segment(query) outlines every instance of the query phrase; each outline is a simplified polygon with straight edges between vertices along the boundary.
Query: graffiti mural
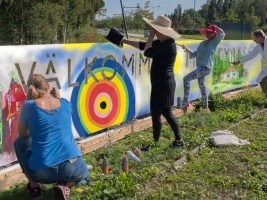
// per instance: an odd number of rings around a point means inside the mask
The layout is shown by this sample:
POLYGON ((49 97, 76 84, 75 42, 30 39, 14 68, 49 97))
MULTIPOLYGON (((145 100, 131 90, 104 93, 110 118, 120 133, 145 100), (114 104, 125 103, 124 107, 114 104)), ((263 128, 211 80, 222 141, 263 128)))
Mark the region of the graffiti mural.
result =
POLYGON ((131 82, 127 72, 122 76, 122 68, 120 64, 116 63, 116 60, 105 59, 97 59, 92 65, 91 72, 86 79, 84 77, 85 71, 81 72, 76 81, 81 83, 79 87, 74 88, 72 93, 71 100, 72 104, 77 106, 73 113, 73 122, 77 131, 81 137, 121 123, 131 119, 134 117, 135 103, 135 96, 133 83, 131 82))
MULTIPOLYGON (((112 128, 122 123, 150 113, 150 74, 151 60, 144 56, 143 52, 126 45, 122 48, 106 43, 97 44, 89 43, 82 44, 10 46, 0 47, 0 95, 1 99, 0 112, 0 166, 6 165, 16 160, 13 143, 18 134, 16 128, 20 108, 26 98, 27 82, 30 75, 34 73, 42 74, 47 80, 51 86, 59 89, 61 97, 68 99, 72 104, 72 129, 75 138, 91 135, 93 137, 94 133, 112 128)), ((212 73, 207 78, 207 84, 210 92, 221 92, 256 83, 256 79, 262 67, 260 55, 243 65, 232 66, 231 62, 238 59, 251 50, 255 44, 250 41, 223 41, 217 49, 215 57, 215 65, 212 73)), ((196 68, 195 59, 191 60, 186 52, 181 48, 177 46, 177 55, 174 70, 176 84, 175 99, 183 96, 183 77, 196 68)), ((190 101, 201 97, 197 81, 191 81, 190 101)), ((196 40, 179 40, 179 44, 185 44, 191 49, 196 49, 200 41, 196 40)))

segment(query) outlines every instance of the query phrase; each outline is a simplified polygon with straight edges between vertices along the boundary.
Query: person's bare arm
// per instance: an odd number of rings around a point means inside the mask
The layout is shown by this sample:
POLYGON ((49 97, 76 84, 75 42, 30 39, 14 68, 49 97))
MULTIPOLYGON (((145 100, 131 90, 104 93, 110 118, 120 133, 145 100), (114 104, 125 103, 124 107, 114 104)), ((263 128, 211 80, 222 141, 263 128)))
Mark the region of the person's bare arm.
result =
POLYGON ((176 44, 178 45, 183 49, 185 49, 188 53, 189 51, 189 53, 193 51, 187 47, 188 46, 176 44))
POLYGON ((223 34, 224 34, 223 28, 222 30, 220 27, 219 27, 215 25, 213 25, 216 29, 218 33, 223 34))

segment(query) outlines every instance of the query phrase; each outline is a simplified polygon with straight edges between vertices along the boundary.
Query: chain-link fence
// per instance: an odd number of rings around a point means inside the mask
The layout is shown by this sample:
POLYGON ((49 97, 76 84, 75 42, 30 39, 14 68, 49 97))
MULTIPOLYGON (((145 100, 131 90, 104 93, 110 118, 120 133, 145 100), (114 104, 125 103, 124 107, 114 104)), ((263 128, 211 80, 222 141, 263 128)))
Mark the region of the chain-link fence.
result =
POLYGON ((223 29, 226 34, 225 39, 226 40, 248 40, 252 39, 252 32, 253 32, 251 24, 246 22, 241 23, 223 22, 215 22, 214 24, 218 26, 223 29))

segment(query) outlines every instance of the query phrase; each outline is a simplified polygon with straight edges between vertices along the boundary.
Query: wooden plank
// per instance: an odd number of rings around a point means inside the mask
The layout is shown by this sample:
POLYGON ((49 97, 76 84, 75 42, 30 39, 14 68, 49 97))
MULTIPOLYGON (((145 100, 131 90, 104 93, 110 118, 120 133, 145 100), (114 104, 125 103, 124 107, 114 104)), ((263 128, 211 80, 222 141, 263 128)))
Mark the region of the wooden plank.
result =
POLYGON ((104 146, 109 142, 106 141, 102 141, 98 143, 93 145, 88 146, 82 149, 81 150, 82 154, 86 154, 90 152, 95 150, 104 146))
POLYGON ((88 153, 104 146, 110 143, 113 143, 123 138, 127 135, 131 134, 132 132, 131 126, 126 129, 120 130, 116 130, 117 133, 115 133, 115 130, 113 136, 109 137, 108 139, 102 140, 98 140, 98 142, 91 145, 86 145, 82 146, 81 151, 84 154, 88 153))
POLYGON ((8 177, 13 175, 14 174, 23 172, 22 171, 22 169, 21 169, 19 164, 14 164, 16 165, 13 165, 4 169, 0 170, 0 180, 8 177))
POLYGON ((237 95, 238 93, 243 92, 247 90, 261 90, 260 86, 256 86, 256 87, 249 88, 251 87, 247 88, 244 88, 237 91, 232 92, 224 94, 223 96, 227 99, 231 98, 237 95))
POLYGON ((122 134, 121 134, 111 138, 110 140, 104 140, 100 142, 93 145, 88 146, 82 149, 81 150, 82 154, 86 154, 90 152, 105 146, 106 145, 110 144, 108 143, 113 143, 119 140, 124 138, 127 134, 128 136, 128 133, 124 133, 122 134))
POLYGON ((184 112, 180 109, 174 109, 173 111, 173 115, 177 118, 183 116, 184 114, 184 112))
POLYGON ((115 130, 114 130, 107 132, 101 134, 78 142, 78 146, 80 150, 81 150, 88 147, 89 146, 94 146, 96 144, 101 143, 101 142, 110 140, 114 137, 121 134, 130 134, 132 131, 132 125, 128 125, 128 126, 115 130))
MULTIPOLYGON (((187 162, 187 157, 186 155, 184 156, 178 160, 174 163, 174 167, 176 170, 180 167, 186 162, 187 162)), ((202 144, 196 147, 192 150, 190 152, 192 155, 197 154, 206 144, 206 142, 203 142, 202 144)))
POLYGON ((152 121, 151 117, 149 117, 142 120, 138 121, 137 122, 133 124, 133 132, 139 132, 151 127, 152 127, 152 121))
POLYGON ((182 166, 187 160, 186 154, 185 156, 184 156, 178 160, 174 163, 174 168, 177 170, 180 166, 181 168, 181 164, 182 166))
MULTIPOLYGON (((126 126, 119 129, 109 131, 98 135, 91 138, 88 138, 81 141, 78 141, 78 146, 82 153, 85 154, 95 150, 99 148, 103 147, 109 143, 113 143, 125 137, 125 136, 134 132, 139 132, 151 127, 152 127, 152 122, 151 117, 149 117, 142 120, 137 121, 133 124, 130 124, 126 126)), ((7 188, 14 184, 19 183, 23 180, 27 179, 26 178, 21 169, 18 163, 15 165, 2 170, 0 170, 0 190, 6 188, 7 188)), ((182 110, 180 109, 174 109, 173 112, 175 117, 179 117, 183 115, 184 114, 182 110)), ((166 118, 162 117, 162 123, 166 122, 166 118)))
POLYGON ((0 187, 1 191, 2 189, 10 187, 10 186, 15 184, 18 183, 19 183, 24 180, 27 180, 24 174, 25 173, 19 172, 21 173, 16 173, 9 176, 3 179, 0 179, 0 187))

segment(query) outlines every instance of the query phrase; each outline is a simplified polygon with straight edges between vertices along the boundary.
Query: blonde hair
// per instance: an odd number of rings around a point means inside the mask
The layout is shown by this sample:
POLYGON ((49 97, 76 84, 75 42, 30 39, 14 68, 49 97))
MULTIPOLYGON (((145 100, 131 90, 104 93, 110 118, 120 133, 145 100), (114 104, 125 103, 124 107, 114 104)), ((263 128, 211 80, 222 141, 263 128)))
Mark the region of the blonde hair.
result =
POLYGON ((49 85, 45 78, 40 74, 34 74, 30 76, 28 81, 27 84, 28 88, 27 97, 28 100, 32 99, 36 99, 42 97, 46 92, 47 94, 48 88, 49 90, 49 85))

